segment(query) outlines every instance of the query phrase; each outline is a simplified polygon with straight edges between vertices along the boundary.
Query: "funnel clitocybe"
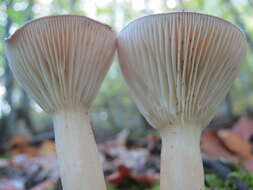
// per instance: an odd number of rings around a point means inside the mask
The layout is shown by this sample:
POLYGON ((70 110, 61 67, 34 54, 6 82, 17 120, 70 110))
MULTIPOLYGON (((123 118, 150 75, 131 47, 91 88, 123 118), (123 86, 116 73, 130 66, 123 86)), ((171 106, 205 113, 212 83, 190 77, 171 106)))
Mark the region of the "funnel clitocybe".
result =
POLYGON ((206 126, 214 116, 237 75, 246 52, 246 40, 244 35, 238 28, 226 21, 219 18, 203 14, 188 12, 175 12, 173 13, 147 16, 134 21, 124 28, 118 35, 118 50, 120 61, 121 70, 128 86, 138 107, 141 112, 153 127, 159 130, 162 140, 161 171, 161 190, 204 190, 204 176, 200 150, 200 137, 202 129, 206 126))
POLYGON ((107 72, 112 60, 116 44, 116 37, 113 31, 107 26, 83 16, 71 15, 45 17, 29 22, 19 29, 10 37, 5 42, 5 49, 8 60, 15 77, 18 81, 39 105, 48 113, 53 114, 57 150, 63 187, 66 190, 105 190, 106 188, 102 169, 88 115, 88 111, 107 72))

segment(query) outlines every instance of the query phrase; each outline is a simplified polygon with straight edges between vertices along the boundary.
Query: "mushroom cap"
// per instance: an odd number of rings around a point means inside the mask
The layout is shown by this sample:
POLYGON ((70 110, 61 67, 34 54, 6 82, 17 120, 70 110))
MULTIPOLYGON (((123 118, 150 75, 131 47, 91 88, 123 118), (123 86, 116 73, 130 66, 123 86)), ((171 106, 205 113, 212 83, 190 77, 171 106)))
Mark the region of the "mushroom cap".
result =
POLYGON ((220 18, 204 14, 189 12, 174 12, 172 13, 153 15, 143 17, 132 22, 121 31, 118 36, 118 50, 121 70, 125 80, 137 104, 139 109, 152 126, 161 129, 167 126, 174 125, 187 125, 192 124, 204 127, 208 124, 218 110, 219 105, 225 97, 239 71, 241 65, 246 53, 246 40, 244 34, 234 25, 220 18))
POLYGON ((84 16, 72 15, 58 15, 54 16, 43 17, 32 21, 26 24, 16 31, 12 36, 5 40, 5 51, 12 71, 17 80, 32 97, 46 112, 51 113, 64 109, 78 106, 88 109, 98 90, 107 72, 112 61, 116 46, 116 36, 109 26, 100 23, 84 16))

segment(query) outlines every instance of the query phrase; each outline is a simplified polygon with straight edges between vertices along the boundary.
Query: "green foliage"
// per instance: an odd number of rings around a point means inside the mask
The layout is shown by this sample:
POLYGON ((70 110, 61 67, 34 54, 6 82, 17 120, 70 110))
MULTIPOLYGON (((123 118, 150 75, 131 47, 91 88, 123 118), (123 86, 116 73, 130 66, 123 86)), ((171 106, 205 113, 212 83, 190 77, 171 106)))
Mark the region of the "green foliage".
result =
POLYGON ((209 187, 206 188, 206 190, 216 189, 214 190, 235 190, 237 189, 237 185, 235 184, 235 180, 238 179, 242 180, 242 182, 244 182, 251 190, 253 187, 253 174, 249 173, 232 172, 228 177, 226 181, 224 181, 219 177, 215 174, 206 174, 206 181, 209 186, 209 187))
POLYGON ((224 186, 224 181, 217 176, 218 175, 212 174, 208 174, 204 177, 206 178, 206 182, 212 187, 221 188, 224 186))
POLYGON ((234 181, 236 179, 240 179, 247 185, 251 188, 253 188, 253 174, 251 173, 246 173, 232 172, 229 176, 228 180, 226 181, 234 181))

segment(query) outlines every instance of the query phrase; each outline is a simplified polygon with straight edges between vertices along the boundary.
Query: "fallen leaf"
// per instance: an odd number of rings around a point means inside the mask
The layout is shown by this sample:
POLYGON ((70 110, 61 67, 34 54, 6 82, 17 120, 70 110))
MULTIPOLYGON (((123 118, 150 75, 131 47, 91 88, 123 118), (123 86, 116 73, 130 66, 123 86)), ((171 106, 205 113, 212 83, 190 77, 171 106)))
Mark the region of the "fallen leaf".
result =
POLYGON ((47 140, 45 141, 44 141, 40 147, 40 150, 39 151, 42 156, 48 156, 54 154, 56 154, 56 150, 55 143, 51 142, 53 141, 47 140))
POLYGON ((236 134, 242 138, 247 141, 249 141, 253 134, 253 120, 248 118, 242 118, 233 126, 232 131, 236 134))
POLYGON ((15 137, 9 140, 7 143, 10 147, 16 146, 22 144, 24 144, 28 143, 29 139, 30 138, 26 137, 18 136, 19 137, 15 137))
POLYGON ((36 147, 26 144, 22 145, 21 145, 15 148, 10 151, 12 155, 23 154, 25 154, 29 156, 34 157, 39 155, 39 151, 36 147))
POLYGON ((119 165, 117 168, 117 171, 112 174, 106 178, 107 182, 115 185, 119 184, 125 181, 127 178, 128 177, 130 176, 130 171, 128 167, 127 169, 127 167, 123 165, 119 165))
POLYGON ((235 163, 239 162, 239 158, 235 155, 232 154, 224 145, 215 132, 211 131, 206 131, 208 132, 204 132, 201 139, 201 146, 203 157, 210 159, 221 159, 221 158, 233 163, 235 163))
POLYGON ((252 152, 251 154, 252 148, 250 143, 249 143, 241 137, 232 132, 228 130, 222 130, 218 131, 218 137, 220 137, 228 149, 233 152, 237 155, 243 159, 247 159, 252 157, 252 152))

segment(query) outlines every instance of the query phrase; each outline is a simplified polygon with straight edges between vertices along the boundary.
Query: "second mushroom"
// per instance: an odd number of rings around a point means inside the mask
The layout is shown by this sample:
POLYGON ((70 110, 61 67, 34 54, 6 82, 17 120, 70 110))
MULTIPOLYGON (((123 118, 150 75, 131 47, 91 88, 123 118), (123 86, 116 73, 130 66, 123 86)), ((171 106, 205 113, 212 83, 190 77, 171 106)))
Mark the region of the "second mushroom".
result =
POLYGON ((118 50, 121 69, 125 80, 139 109, 152 126, 159 131, 162 139, 161 168, 161 190, 204 190, 204 175, 200 151, 200 137, 202 129, 206 126, 214 116, 237 75, 246 52, 246 41, 245 37, 239 28, 222 19, 208 15, 190 12, 176 12, 172 13, 147 16, 134 21, 124 28, 118 35, 118 50))

